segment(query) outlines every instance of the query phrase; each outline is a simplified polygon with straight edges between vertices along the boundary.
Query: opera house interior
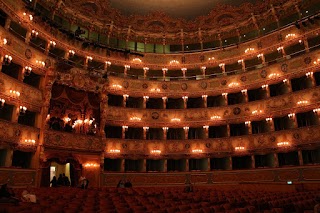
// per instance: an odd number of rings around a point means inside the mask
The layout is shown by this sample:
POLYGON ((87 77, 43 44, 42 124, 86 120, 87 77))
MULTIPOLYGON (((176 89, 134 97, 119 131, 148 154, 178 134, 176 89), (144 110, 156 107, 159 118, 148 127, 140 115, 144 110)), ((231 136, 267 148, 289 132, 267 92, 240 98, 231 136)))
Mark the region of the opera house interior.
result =
POLYGON ((317 206, 320 213, 320 0, 156 0, 152 1, 110 0, 0 0, 0 185, 8 185, 19 197, 22 189, 31 188, 37 197, 37 202, 12 205, 0 202, 0 212, 194 212, 313 212, 317 206), (53 180, 63 174, 69 179, 68 184, 57 187, 53 180), (132 187, 123 187, 126 180, 132 187))

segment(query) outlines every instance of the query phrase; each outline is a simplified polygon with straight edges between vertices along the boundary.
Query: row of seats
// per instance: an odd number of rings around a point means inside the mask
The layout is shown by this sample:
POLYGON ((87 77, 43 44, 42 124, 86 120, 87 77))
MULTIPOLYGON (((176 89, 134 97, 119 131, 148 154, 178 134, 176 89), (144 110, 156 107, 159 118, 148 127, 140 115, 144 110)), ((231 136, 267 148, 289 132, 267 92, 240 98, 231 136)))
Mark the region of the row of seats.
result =
MULTIPOLYGON (((184 192, 184 187, 134 188, 104 188, 83 190, 77 188, 62 187, 58 188, 36 188, 35 192, 38 202, 37 204, 21 203, 17 206, 0 204, 0 212, 9 213, 25 213, 30 212, 59 213, 63 212, 70 213, 112 212, 129 213, 141 213, 152 212, 167 213, 180 212, 201 213, 220 212, 239 213, 268 212, 276 213, 287 212, 303 212, 312 211, 317 202, 316 201, 320 196, 320 191, 288 192, 276 192, 250 191, 235 190, 229 191, 222 191, 211 188, 194 188, 193 192, 184 192)), ((18 189, 15 194, 20 194, 22 189, 18 189)))

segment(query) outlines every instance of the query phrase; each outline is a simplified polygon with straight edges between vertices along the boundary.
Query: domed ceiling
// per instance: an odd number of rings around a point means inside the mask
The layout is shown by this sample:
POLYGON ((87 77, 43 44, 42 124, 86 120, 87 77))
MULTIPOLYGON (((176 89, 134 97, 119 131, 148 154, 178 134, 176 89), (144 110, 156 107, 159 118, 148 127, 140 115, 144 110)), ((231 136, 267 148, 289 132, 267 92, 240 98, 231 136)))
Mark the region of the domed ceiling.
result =
POLYGON ((100 27, 112 23, 118 27, 131 27, 131 29, 143 32, 178 32, 182 29, 185 31, 197 31, 199 28, 204 29, 220 28, 228 25, 236 27, 238 23, 251 18, 253 14, 259 15, 269 10, 271 5, 279 5, 290 1, 287 0, 143 0, 64 0, 64 5, 66 9, 74 14, 82 16, 81 20, 85 19, 92 24, 96 24, 100 23, 100 27))
POLYGON ((227 5, 238 6, 242 5, 244 3, 250 3, 255 4, 258 0, 147 0, 143 1, 139 0, 109 0, 112 7, 118 10, 125 15, 132 15, 137 14, 142 15, 146 15, 155 11, 163 12, 168 15, 174 18, 181 18, 189 20, 194 19, 199 16, 208 15, 213 8, 219 4, 223 4, 227 5))

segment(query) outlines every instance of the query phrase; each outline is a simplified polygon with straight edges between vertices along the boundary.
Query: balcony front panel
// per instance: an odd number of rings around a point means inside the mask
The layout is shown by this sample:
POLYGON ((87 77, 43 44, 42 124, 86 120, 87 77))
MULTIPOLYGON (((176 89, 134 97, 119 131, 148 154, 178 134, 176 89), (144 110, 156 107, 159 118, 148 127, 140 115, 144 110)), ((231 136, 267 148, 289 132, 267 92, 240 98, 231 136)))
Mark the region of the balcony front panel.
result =
MULTIPOLYGON (((234 171, 225 171, 203 172, 195 172, 167 173, 155 173, 157 172, 149 173, 102 173, 103 186, 116 186, 119 181, 125 175, 134 186, 144 186, 179 185, 183 185, 190 180, 193 184, 200 185, 219 187, 221 183, 237 184, 242 183, 251 183, 250 186, 245 186, 253 190, 274 190, 273 188, 279 190, 292 188, 290 190, 295 190, 295 185, 287 185, 283 184, 279 185, 279 183, 285 183, 290 179, 294 184, 303 182, 306 186, 308 182, 319 181, 320 179, 320 170, 319 166, 311 166, 309 167, 277 168, 271 169, 248 170, 234 171), (277 187, 269 187, 272 182, 278 184, 277 187), (268 185, 264 185, 265 182, 268 185)), ((233 190, 239 186, 232 185, 234 186, 225 186, 220 188, 231 187, 233 190)))
POLYGON ((46 132, 45 130, 44 141, 44 147, 47 148, 55 149, 60 150, 72 150, 86 152, 100 152, 104 150, 105 148, 105 143, 98 137, 91 136, 78 134, 68 133, 58 131, 54 131, 48 130, 46 132))
POLYGON ((176 155, 180 157, 189 157, 191 156, 199 158, 213 156, 211 157, 237 155, 250 155, 254 153, 269 153, 275 151, 287 151, 294 150, 298 147, 302 147, 307 146, 312 147, 316 147, 320 139, 320 126, 311 126, 313 127, 296 128, 296 129, 273 132, 262 134, 212 139, 190 140, 141 140, 119 139, 105 139, 106 146, 105 155, 112 158, 125 157, 133 158, 137 157, 160 158, 176 155), (151 150, 160 150, 161 154, 153 154, 151 150), (282 142, 288 142, 288 146, 278 146, 282 142), (236 151, 236 147, 240 147, 244 147, 244 150, 236 151), (119 150, 119 153, 112 153, 112 150, 119 150), (194 150, 202 150, 199 152, 195 153, 194 150))
POLYGON ((1 98, 6 100, 6 103, 9 103, 18 106, 25 106, 30 110, 34 111, 35 112, 40 112, 40 108, 41 108, 43 103, 42 92, 38 89, 32 87, 20 81, 10 77, 5 74, 0 72, 0 92, 1 98), (9 92, 12 90, 20 92, 20 96, 18 97, 9 92))
POLYGON ((19 150, 31 151, 35 151, 36 148, 39 142, 38 139, 40 133, 39 129, 14 123, 1 120, 0 121, 0 143, 9 145, 9 146, 19 150), (34 140, 34 142, 30 141, 25 141, 28 140, 34 140))
POLYGON ((109 124, 120 125, 118 126, 126 125, 138 127, 143 127, 147 126, 152 127, 168 127, 199 126, 224 124, 227 122, 241 122, 258 120, 262 120, 268 117, 275 117, 284 116, 291 113, 295 113, 309 111, 319 107, 320 101, 320 86, 312 88, 267 99, 229 106, 194 109, 138 109, 118 107, 110 107, 106 108, 106 118, 109 124), (140 121, 132 121, 133 118, 140 118, 140 121), (176 118, 181 120, 179 121, 175 121, 176 118))
POLYGON ((25 188, 27 186, 33 186, 35 185, 36 173, 37 173, 36 170, 28 169, 23 169, 5 168, 0 168, 0 183, 9 183, 7 184, 11 186, 9 187, 21 187, 25 188))

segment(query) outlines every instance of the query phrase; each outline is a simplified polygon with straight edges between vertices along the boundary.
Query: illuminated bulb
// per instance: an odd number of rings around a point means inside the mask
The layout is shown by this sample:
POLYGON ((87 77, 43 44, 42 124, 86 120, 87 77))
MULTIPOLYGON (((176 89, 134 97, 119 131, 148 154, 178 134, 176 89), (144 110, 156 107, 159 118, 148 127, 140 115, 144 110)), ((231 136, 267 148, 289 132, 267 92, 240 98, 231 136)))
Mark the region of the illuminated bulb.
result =
POLYGON ((262 89, 268 88, 268 87, 267 83, 266 85, 262 85, 262 89))
POLYGON ((151 154, 161 154, 161 150, 151 150, 151 154))
POLYGON ((189 130, 189 127, 183 127, 184 130, 189 130))
POLYGON ((69 55, 71 56, 75 55, 75 51, 73 50, 69 50, 69 55))
POLYGON ((203 152, 202 149, 193 149, 192 152, 195 153, 202 153, 203 152))
POLYGON ((182 99, 185 100, 183 101, 188 100, 188 96, 183 96, 182 99))
POLYGON ((144 99, 148 100, 149 98, 149 96, 143 96, 144 99))
POLYGON ((253 48, 247 48, 245 51, 245 53, 253 52, 255 49, 253 48))
POLYGON ((213 57, 208 58, 209 61, 212 61, 216 59, 213 57))
POLYGON ((107 66, 110 66, 111 64, 111 62, 109 61, 107 61, 105 62, 107 66))
POLYGON ((176 60, 171 60, 170 63, 170 65, 177 64, 181 63, 180 62, 176 60))
POLYGON ((246 120, 245 125, 250 125, 251 123, 251 121, 247 121, 246 120))
POLYGON ((231 87, 239 86, 239 83, 235 82, 230 83, 228 86, 231 87))
POLYGON ((221 69, 226 65, 224 63, 220 63, 219 66, 221 69))
POLYGON ((307 104, 309 102, 307 101, 298 101, 297 104, 299 105, 303 104, 307 104))
POLYGON ((141 118, 134 116, 135 117, 131 117, 130 120, 133 121, 141 121, 141 118))
POLYGON ((263 57, 263 56, 262 52, 261 54, 258 54, 257 56, 259 59, 263 57))
POLYGON ((318 109, 313 109, 314 114, 315 113, 318 113, 320 110, 320 108, 316 108, 318 109))
POLYGON ((267 122, 272 121, 272 120, 271 116, 270 118, 266 118, 266 120, 267 122))
POLYGON ((253 115, 264 112, 261 110, 255 110, 253 111, 252 112, 253 115))
POLYGON ((208 95, 202 95, 202 97, 203 99, 208 97, 208 95))
POLYGON ((285 38, 286 39, 291 39, 297 36, 295 35, 297 34, 291 33, 289 34, 287 34, 285 38))
POLYGON ((211 118, 209 119, 214 120, 221 119, 221 117, 219 116, 211 116, 211 118))
POLYGON ((313 74, 313 72, 307 72, 306 75, 308 77, 312 76, 313 74))
POLYGON ((148 67, 144 67, 143 70, 145 71, 149 71, 149 68, 148 67))
POLYGON ((50 45, 54 47, 55 45, 56 47, 56 42, 54 41, 50 41, 50 45))
POLYGON ((174 122, 180 122, 182 120, 179 118, 172 118, 171 121, 174 122))
POLYGON ((153 88, 149 90, 152 92, 158 92, 162 91, 158 88, 153 88))
POLYGON ((128 70, 130 69, 130 65, 124 65, 125 69, 128 70))
POLYGON ((126 100, 129 96, 128 94, 124 94, 123 96, 126 100))
POLYGON ((288 114, 289 119, 290 118, 293 118, 295 115, 295 113, 292 113, 288 114))
POLYGON ((109 153, 120 153, 120 150, 118 149, 111 149, 110 148, 109 153))
POLYGON ((245 150, 245 147, 241 146, 237 146, 239 147, 235 147, 235 151, 241 151, 245 150))
POLYGON ((245 94, 246 92, 247 94, 247 89, 243 89, 242 91, 241 89, 241 93, 245 94))
POLYGON ((7 40, 5 37, 3 40, 3 44, 6 45, 8 41, 7 40))
POLYGON ((283 82, 283 83, 287 83, 288 81, 288 79, 284 79, 283 82))
POLYGON ((162 68, 163 73, 164 72, 167 72, 168 70, 168 68, 162 68))
POLYGON ((281 75, 277 73, 273 73, 269 75, 269 78, 273 78, 278 77, 281 75))
POLYGON ((168 130, 170 128, 166 127, 162 127, 163 130, 168 130))
POLYGON ((128 129, 128 126, 122 126, 123 129, 128 129))
POLYGON ((277 146, 281 146, 279 147, 284 146, 289 146, 289 142, 279 142, 278 141, 277 146))
POLYGON ((133 62, 140 63, 143 61, 139 58, 135 58, 134 57, 133 62))
POLYGON ((87 56, 87 60, 90 61, 94 60, 93 59, 93 57, 89 56, 87 56))
POLYGON ((283 49, 282 45, 281 47, 278 47, 277 50, 279 52, 281 52, 283 49))
POLYGON ((238 64, 241 64, 243 61, 243 59, 239 60, 238 59, 238 64))
POLYGON ((146 131, 149 130, 149 127, 144 127, 142 128, 146 131))
POLYGON ((116 89, 122 89, 122 86, 118 84, 113 84, 112 87, 116 89))
POLYGON ((209 126, 207 125, 202 127, 205 129, 209 129, 209 126))
POLYGON ((222 93, 222 96, 227 97, 228 93, 222 93))

